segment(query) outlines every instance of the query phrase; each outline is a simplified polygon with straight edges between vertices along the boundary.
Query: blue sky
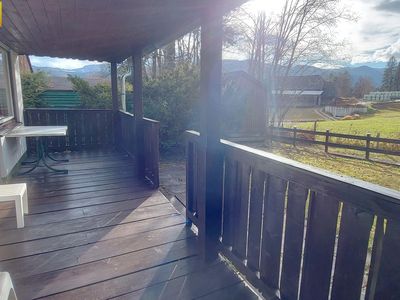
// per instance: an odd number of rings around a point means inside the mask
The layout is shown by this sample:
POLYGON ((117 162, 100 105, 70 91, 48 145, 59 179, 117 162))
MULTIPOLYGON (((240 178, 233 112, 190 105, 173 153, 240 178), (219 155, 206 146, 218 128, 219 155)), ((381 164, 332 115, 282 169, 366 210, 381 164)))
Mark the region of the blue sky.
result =
MULTIPOLYGON (((336 31, 338 40, 344 40, 346 44, 346 50, 350 57, 352 64, 359 65, 383 66, 388 59, 393 55, 400 59, 400 0, 342 0, 340 5, 342 5, 354 13, 358 19, 356 22, 341 22, 338 26, 336 31)), ((70 69, 79 68, 96 62, 44 57, 37 57, 31 56, 31 61, 34 66, 55 67, 70 69)), ((272 15, 278 13, 284 0, 254 0, 245 5, 251 10, 256 11, 263 10, 272 15)), ((226 58, 232 58, 227 55, 226 58)))

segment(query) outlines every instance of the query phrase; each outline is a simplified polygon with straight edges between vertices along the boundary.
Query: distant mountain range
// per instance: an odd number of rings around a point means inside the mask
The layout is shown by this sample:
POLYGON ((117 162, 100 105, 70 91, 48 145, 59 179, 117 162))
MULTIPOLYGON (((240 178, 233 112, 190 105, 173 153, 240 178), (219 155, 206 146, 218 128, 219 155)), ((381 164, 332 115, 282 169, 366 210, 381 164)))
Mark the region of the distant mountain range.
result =
MULTIPOLYGON (((381 85, 384 71, 384 68, 378 68, 366 66, 352 66, 340 68, 331 69, 327 69, 310 66, 304 67, 298 66, 293 68, 292 75, 300 74, 303 75, 320 75, 326 79, 332 74, 333 75, 339 74, 348 71, 354 84, 359 78, 364 77, 368 78, 371 80, 375 87, 379 87, 381 85)), ((224 60, 223 66, 224 72, 244 71, 248 71, 248 61, 228 60, 224 60)))
MULTIPOLYGON (((332 69, 328 69, 313 67, 308 67, 302 71, 302 75, 320 75, 325 78, 328 78, 330 74, 337 74, 348 71, 354 84, 360 77, 366 77, 370 79, 376 87, 380 87, 383 78, 384 68, 379 68, 367 66, 350 66, 352 67, 347 67, 332 69)), ((76 75, 85 78, 107 78, 109 75, 109 68, 107 64, 94 64, 92 65, 87 65, 81 68, 75 69, 67 69, 48 67, 41 67, 33 66, 34 71, 43 71, 47 73, 51 76, 62 77, 66 77, 69 75, 76 75)), ((224 60, 223 65, 223 72, 248 71, 248 61, 244 60, 224 60)), ((292 74, 299 74, 299 67, 295 67, 292 74)))
POLYGON ((84 78, 94 78, 105 77, 105 78, 109 76, 109 69, 107 64, 94 64, 90 65, 87 65, 81 68, 73 69, 68 69, 49 67, 45 67, 33 66, 34 72, 42 71, 48 74, 53 77, 66 77, 69 75, 75 75, 84 78))

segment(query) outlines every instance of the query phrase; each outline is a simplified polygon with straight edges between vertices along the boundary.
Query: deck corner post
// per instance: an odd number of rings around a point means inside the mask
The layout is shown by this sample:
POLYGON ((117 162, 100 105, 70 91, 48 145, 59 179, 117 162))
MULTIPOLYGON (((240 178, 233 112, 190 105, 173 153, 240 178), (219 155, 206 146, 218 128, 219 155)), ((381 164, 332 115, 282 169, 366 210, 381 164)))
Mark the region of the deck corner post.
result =
POLYGON ((117 69, 117 63, 115 62, 111 62, 111 81, 112 103, 113 116, 114 136, 114 140, 115 146, 119 146, 120 141, 120 137, 121 131, 119 119, 119 111, 118 90, 117 69))
POLYGON ((209 11, 203 15, 201 29, 201 44, 200 99, 201 103, 200 116, 200 153, 203 166, 198 185, 202 186, 199 192, 200 203, 199 212, 200 223, 199 227, 199 240, 203 259, 207 262, 213 261, 218 255, 217 246, 221 231, 222 195, 223 158, 220 140, 220 120, 222 68, 222 38, 223 34, 222 25, 222 14, 209 11))
POLYGON ((145 174, 145 166, 144 161, 145 157, 144 148, 144 137, 143 114, 143 95, 142 91, 143 85, 142 62, 142 57, 143 55, 141 50, 134 52, 132 59, 133 65, 133 111, 134 119, 135 141, 135 159, 137 167, 137 173, 140 178, 144 178, 145 174))

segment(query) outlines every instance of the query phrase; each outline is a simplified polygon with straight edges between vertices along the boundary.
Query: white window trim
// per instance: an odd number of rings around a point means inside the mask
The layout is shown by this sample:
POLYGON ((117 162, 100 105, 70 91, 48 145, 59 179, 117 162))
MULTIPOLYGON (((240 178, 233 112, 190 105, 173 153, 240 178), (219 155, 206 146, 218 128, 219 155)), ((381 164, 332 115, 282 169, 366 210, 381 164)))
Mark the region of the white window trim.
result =
POLYGON ((7 93, 8 98, 9 96, 10 104, 10 116, 5 117, 1 119, 0 120, 0 125, 5 123, 11 120, 15 119, 14 101, 15 101, 14 97, 12 81, 12 76, 11 57, 10 53, 7 48, 3 47, 0 43, 0 49, 5 55, 5 72, 8 76, 7 81, 8 88, 7 93))

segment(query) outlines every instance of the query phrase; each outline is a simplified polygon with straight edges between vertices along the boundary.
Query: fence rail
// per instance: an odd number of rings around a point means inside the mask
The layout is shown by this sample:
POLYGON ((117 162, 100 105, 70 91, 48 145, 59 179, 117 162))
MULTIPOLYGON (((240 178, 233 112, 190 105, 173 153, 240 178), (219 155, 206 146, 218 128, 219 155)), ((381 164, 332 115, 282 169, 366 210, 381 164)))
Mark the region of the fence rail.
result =
MULTIPOLYGON (((263 292, 267 297, 283 299, 306 299, 360 299, 361 294, 366 295, 365 299, 394 299, 400 297, 399 277, 400 261, 398 254, 400 250, 400 192, 388 189, 345 176, 339 176, 281 157, 245 146, 221 140, 220 148, 224 158, 224 181, 221 187, 223 191, 220 238, 217 242, 220 250, 250 282, 263 292)), ((188 137, 187 216, 196 222, 200 231, 204 226, 201 222, 208 222, 199 213, 204 202, 201 172, 201 166, 196 161, 196 152, 199 147, 200 138, 198 133, 189 132, 188 137)))
MULTIPOLYGON (((36 108, 32 109, 25 109, 24 113, 25 125, 29 126, 64 125, 68 126, 67 137, 51 137, 47 138, 47 146, 50 151, 78 150, 102 147, 105 148, 113 146, 115 141, 114 130, 113 114, 112 110, 90 109, 49 109, 36 108)), ((27 140, 29 151, 34 151, 35 147, 35 142, 32 138, 27 140)))
POLYGON ((398 156, 400 156, 400 144, 400 139, 373 137, 369 134, 365 136, 352 135, 348 134, 335 133, 328 131, 318 131, 299 129, 295 127, 293 128, 270 127, 267 131, 267 138, 271 140, 295 145, 299 142, 301 143, 321 145, 325 146, 325 152, 328 152, 330 147, 354 150, 365 152, 365 158, 369 159, 371 153, 384 154, 398 156), (334 142, 332 138, 349 140, 353 143, 344 143, 334 142), (322 140, 317 140, 316 137, 322 137, 322 140), (361 141, 364 145, 359 145, 361 141), (371 143, 375 143, 375 146, 371 143), (390 148, 392 149, 384 149, 386 148, 390 148))

